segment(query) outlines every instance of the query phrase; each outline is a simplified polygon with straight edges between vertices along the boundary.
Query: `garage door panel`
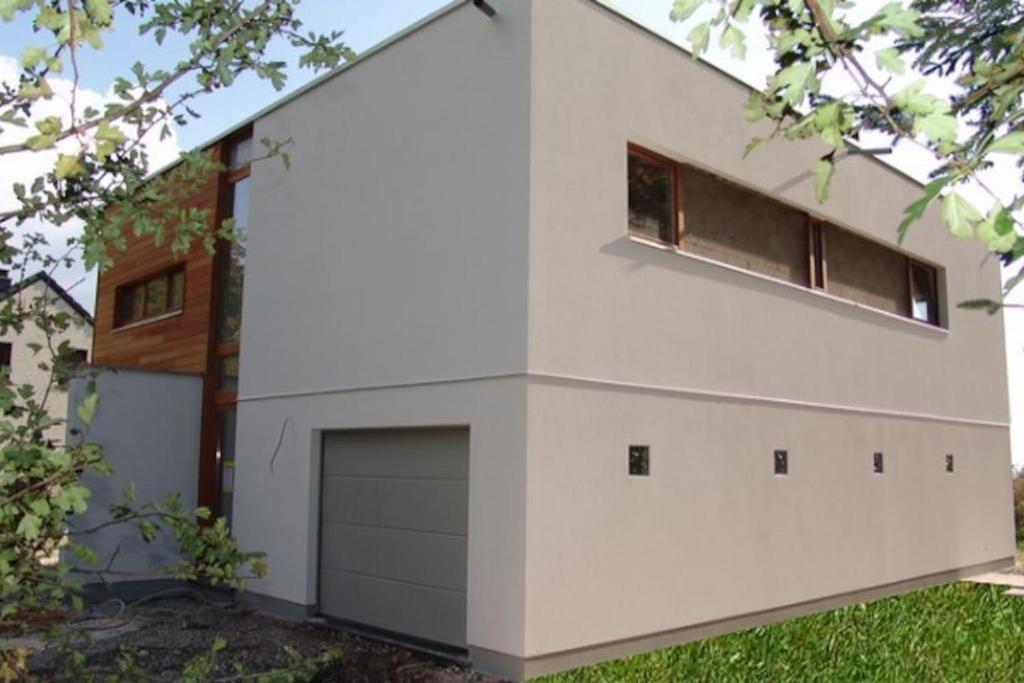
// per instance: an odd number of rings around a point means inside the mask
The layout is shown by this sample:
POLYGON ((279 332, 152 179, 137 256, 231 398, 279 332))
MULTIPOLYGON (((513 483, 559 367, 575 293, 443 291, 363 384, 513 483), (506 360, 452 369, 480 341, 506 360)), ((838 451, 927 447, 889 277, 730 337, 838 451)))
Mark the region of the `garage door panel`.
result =
POLYGON ((465 591, 467 558, 465 537, 453 535, 326 523, 323 528, 321 564, 325 569, 335 569, 418 584, 430 587, 461 591, 465 591))
POLYGON ((461 648, 465 647, 466 609, 469 439, 467 429, 418 429, 325 433, 321 498, 320 586, 319 609, 323 615, 461 648))
POLYGON ((453 480, 425 479, 352 478, 340 476, 325 476, 323 484, 323 522, 330 522, 457 534, 464 534, 467 527, 468 497, 466 482, 453 480))
POLYGON ((324 465, 324 475, 386 477, 468 479, 468 431, 464 429, 434 429, 430 430, 374 430, 324 434, 324 451, 339 456, 326 459, 324 465))
POLYGON ((463 646, 466 640, 465 625, 466 596, 462 592, 432 589, 329 569, 321 569, 321 611, 330 615, 337 615, 351 621, 427 640, 463 646))

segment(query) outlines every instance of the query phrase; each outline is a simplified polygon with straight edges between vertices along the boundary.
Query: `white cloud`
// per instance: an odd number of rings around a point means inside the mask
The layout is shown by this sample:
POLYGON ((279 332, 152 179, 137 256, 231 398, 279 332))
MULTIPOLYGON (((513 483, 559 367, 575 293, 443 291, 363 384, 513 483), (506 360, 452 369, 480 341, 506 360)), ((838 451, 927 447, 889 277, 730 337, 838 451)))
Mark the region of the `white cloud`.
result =
MULTIPOLYGON (((61 142, 56 149, 39 152, 27 152, 4 156, 0 165, 0 211, 12 210, 18 206, 11 187, 18 182, 28 185, 37 177, 52 168, 58 152, 75 153, 78 147, 78 141, 70 139, 61 142)), ((53 275, 61 285, 71 289, 71 293, 90 312, 94 307, 96 291, 96 272, 87 272, 79 262, 73 268, 60 268, 53 275)), ((33 107, 32 114, 34 120, 49 116, 59 116, 66 125, 70 119, 72 81, 65 78, 49 78, 54 95, 51 99, 37 102, 33 107)), ((37 231, 46 235, 51 245, 50 254, 58 255, 66 251, 66 239, 80 235, 82 227, 77 221, 67 223, 59 227, 36 220, 29 220, 16 230, 16 236, 37 231)), ((175 130, 171 126, 171 135, 161 140, 157 131, 150 132, 143 139, 143 144, 150 155, 150 167, 156 169, 175 160, 180 151, 175 130)), ((106 103, 115 100, 111 89, 104 93, 80 87, 76 93, 75 102, 78 113, 89 107, 101 110, 106 103)), ((17 59, 0 54, 0 82, 17 83, 19 71, 17 59)), ((7 126, 0 133, 0 145, 19 143, 36 132, 34 128, 26 129, 7 126)))

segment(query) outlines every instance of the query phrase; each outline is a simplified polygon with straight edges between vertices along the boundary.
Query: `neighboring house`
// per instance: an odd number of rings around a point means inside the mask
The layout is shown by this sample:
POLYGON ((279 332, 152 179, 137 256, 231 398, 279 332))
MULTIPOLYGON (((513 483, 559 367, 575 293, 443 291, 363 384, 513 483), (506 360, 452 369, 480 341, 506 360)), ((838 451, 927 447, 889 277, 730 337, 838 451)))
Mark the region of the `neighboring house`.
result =
POLYGON ((459 1, 250 119, 209 146, 230 168, 198 189, 194 203, 245 228, 244 246, 176 259, 136 240, 99 282, 95 363, 199 373, 204 377, 198 498, 229 515, 243 545, 267 551, 271 574, 249 586, 264 606, 461 651, 479 668, 512 677, 534 675, 920 587, 1011 564, 1013 554, 1007 392, 1002 318, 960 310, 957 301, 1000 296, 999 264, 978 244, 954 239, 932 210, 899 246, 894 229, 921 186, 867 155, 843 154, 830 200, 819 206, 808 169, 823 150, 812 141, 765 146, 744 160, 744 145, 761 130, 742 121, 748 88, 599 4, 585 0, 492 0, 495 18, 459 1), (290 171, 274 160, 250 165, 252 138, 292 139, 290 171))
MULTIPOLYGON (((13 297, 20 297, 22 305, 28 307, 35 301, 44 297, 53 312, 65 312, 70 316, 71 324, 63 334, 54 336, 52 343, 55 349, 65 340, 70 346, 69 362, 88 363, 93 330, 93 320, 89 312, 76 301, 74 297, 45 272, 41 271, 12 285, 7 271, 0 270, 0 304, 13 297)), ((29 384, 34 387, 37 399, 42 398, 51 379, 50 373, 39 368, 40 363, 51 363, 52 355, 47 346, 46 334, 29 320, 20 333, 10 328, 6 334, 0 334, 0 366, 9 368, 12 382, 17 385, 29 384), (37 351, 32 347, 37 344, 42 348, 37 351)), ((64 417, 68 411, 67 387, 55 386, 46 401, 47 411, 50 415, 64 417)), ((62 442, 66 431, 62 425, 46 429, 44 435, 50 440, 62 442)))

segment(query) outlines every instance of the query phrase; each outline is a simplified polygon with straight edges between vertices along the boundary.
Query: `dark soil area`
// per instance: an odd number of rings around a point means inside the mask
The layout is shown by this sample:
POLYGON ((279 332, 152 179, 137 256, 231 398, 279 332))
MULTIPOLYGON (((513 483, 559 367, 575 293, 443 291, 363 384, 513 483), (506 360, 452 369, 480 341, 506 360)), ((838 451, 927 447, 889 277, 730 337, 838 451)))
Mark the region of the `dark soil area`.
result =
MULTIPOLYGON (((288 668, 290 661, 285 645, 307 656, 317 656, 333 649, 338 651, 338 658, 321 667, 312 680, 318 683, 336 682, 357 683, 490 683, 498 680, 473 674, 458 664, 428 657, 405 649, 320 626, 284 621, 197 594, 180 594, 133 605, 113 601, 93 609, 89 619, 79 620, 73 627, 88 634, 90 642, 77 648, 86 655, 86 670, 100 676, 115 671, 120 653, 126 650, 132 653, 146 680, 175 682, 188 661, 194 657, 208 653, 216 637, 221 635, 227 646, 217 654, 210 680, 237 676, 240 671, 253 675, 288 668)), ((63 671, 68 656, 51 646, 30 659, 31 671, 44 681, 72 681, 78 678, 63 671)))

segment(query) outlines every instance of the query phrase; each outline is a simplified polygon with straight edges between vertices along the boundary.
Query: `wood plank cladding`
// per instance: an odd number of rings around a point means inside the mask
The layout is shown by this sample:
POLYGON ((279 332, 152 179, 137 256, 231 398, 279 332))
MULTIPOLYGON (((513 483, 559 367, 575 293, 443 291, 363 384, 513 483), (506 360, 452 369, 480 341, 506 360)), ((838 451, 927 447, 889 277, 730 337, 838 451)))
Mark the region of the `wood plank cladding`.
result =
POLYGON ((691 167, 684 167, 682 184, 684 189, 685 223, 682 230, 682 247, 687 252, 797 284, 806 285, 810 280, 807 239, 807 220, 802 212, 691 167))
MULTIPOLYGON (((196 242, 187 254, 180 258, 174 256, 167 245, 155 246, 151 238, 128 235, 126 250, 114 254, 114 265, 99 275, 95 316, 93 360, 96 365, 204 373, 207 369, 210 342, 215 258, 196 242), (179 263, 184 263, 185 277, 184 303, 181 312, 119 328, 115 325, 117 289, 172 267, 179 263)), ((212 173, 182 204, 183 208, 209 209, 208 227, 214 230, 220 211, 221 182, 218 174, 212 173)), ((212 152, 219 155, 219 147, 212 152)))

